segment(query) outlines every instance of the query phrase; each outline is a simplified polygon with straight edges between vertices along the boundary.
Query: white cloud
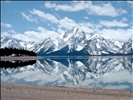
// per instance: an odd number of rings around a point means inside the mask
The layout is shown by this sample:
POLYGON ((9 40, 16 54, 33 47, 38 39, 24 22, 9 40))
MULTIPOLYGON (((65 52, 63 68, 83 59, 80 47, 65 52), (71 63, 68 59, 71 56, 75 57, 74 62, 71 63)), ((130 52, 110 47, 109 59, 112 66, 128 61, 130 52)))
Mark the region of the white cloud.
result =
POLYGON ((59 21, 58 27, 61 28, 71 29, 73 27, 77 27, 78 24, 73 20, 67 17, 65 17, 59 21))
POLYGON ((79 29, 89 33, 95 32, 93 30, 93 28, 94 27, 91 23, 87 22, 80 22, 78 23, 74 21, 74 20, 67 17, 62 18, 64 19, 59 20, 59 25, 58 23, 59 30, 61 28, 65 28, 66 30, 70 30, 74 27, 80 28, 79 29))
MULTIPOLYGON (((124 22, 120 22, 116 20, 112 20, 114 21, 100 21, 100 24, 105 26, 108 27, 127 27, 128 25, 128 24, 124 22)), ((124 18, 123 20, 125 20, 124 18)))
POLYGON ((94 4, 89 5, 88 13, 91 14, 91 13, 94 14, 105 16, 109 16, 114 17, 119 15, 117 11, 111 4, 112 3, 106 3, 108 4, 98 5, 92 5, 94 4))
POLYGON ((8 31, 1 32, 1 36, 12 36, 16 34, 17 34, 17 32, 11 29, 12 30, 6 30, 8 31))
POLYGON ((53 15, 49 13, 45 13, 45 12, 39 10, 33 9, 30 13, 34 15, 36 15, 46 20, 51 21, 54 23, 57 23, 58 21, 58 19, 53 15))
POLYGON ((22 40, 28 40, 27 36, 26 36, 23 34, 17 33, 16 31, 12 30, 6 30, 8 31, 1 32, 1 36, 4 37, 9 37, 16 38, 22 40))
POLYGON ((114 8, 110 2, 108 3, 104 3, 100 5, 96 4, 98 5, 95 4, 95 5, 90 1, 79 1, 77 2, 73 2, 70 4, 64 4, 60 5, 62 4, 57 4, 48 2, 44 3, 44 6, 47 8, 52 8, 58 11, 63 11, 72 12, 84 10, 88 12, 88 14, 95 14, 103 16, 109 16, 113 17, 117 16, 121 14, 126 14, 127 12, 127 11, 121 8, 118 9, 114 8))
POLYGON ((37 41, 37 42, 43 39, 50 37, 53 39, 54 39, 60 35, 64 34, 65 31, 69 30, 73 27, 78 27, 79 29, 89 33, 98 33, 102 34, 105 38, 113 39, 117 40, 126 41, 128 40, 129 36, 131 36, 132 30, 130 29, 126 30, 122 29, 104 29, 100 30, 99 28, 103 25, 107 27, 125 27, 129 25, 126 23, 124 23, 128 20, 125 18, 124 18, 119 22, 115 20, 111 22, 112 21, 100 21, 100 24, 96 24, 88 22, 79 22, 79 23, 75 21, 74 20, 67 17, 65 17, 61 19, 57 19, 54 15, 47 13, 46 13, 42 11, 33 9, 32 14, 36 14, 38 17, 38 18, 42 17, 41 18, 49 21, 56 24, 58 28, 55 30, 54 31, 48 30, 43 27, 39 27, 35 30, 37 31, 27 31, 22 34, 16 32, 12 30, 7 31, 2 33, 6 36, 9 36, 12 32, 12 37, 19 38, 17 39, 22 39, 28 41, 37 41), (49 14, 50 16, 50 17, 48 16, 49 14))
MULTIPOLYGON (((61 19, 62 18, 58 18, 53 15, 49 13, 47 13, 43 11, 35 9, 34 9, 28 13, 32 14, 30 15, 33 16, 35 19, 37 16, 37 19, 43 22, 46 21, 46 22, 49 21, 48 24, 53 24, 58 25, 57 26, 57 28, 54 27, 54 25, 52 27, 53 31, 48 30, 42 27, 39 27, 35 30, 37 31, 27 31, 25 32, 23 37, 28 41, 29 40, 38 41, 47 37, 52 37, 50 38, 54 39, 58 36, 63 34, 65 31, 70 30, 74 27, 78 27, 79 29, 89 33, 99 33, 103 35, 104 37, 118 40, 125 41, 128 39, 131 34, 132 30, 130 29, 126 30, 122 29, 116 29, 118 30, 112 29, 104 29, 100 30, 99 28, 102 28, 100 27, 105 26, 109 28, 112 27, 119 27, 121 28, 129 26, 126 22, 128 21, 128 19, 124 17, 123 18, 121 21, 114 20, 112 21, 106 21, 104 20, 99 23, 95 23, 85 22, 76 22, 75 20, 68 18, 70 17, 65 17, 61 19)), ((106 4, 96 5, 95 6, 89 1, 90 3, 88 4, 93 6, 92 7, 96 8, 96 9, 100 7, 100 9, 107 7, 112 6, 110 3, 106 4)), ((19 34, 19 36, 16 35, 16 37, 21 37, 22 34, 19 34)), ((52 7, 52 5, 47 5, 48 7, 52 7)), ((83 1, 80 3, 82 4, 85 2, 83 1)), ((87 4, 86 7, 88 7, 87 4)), ((118 14, 117 12, 116 16, 118 14)), ((93 10, 95 11, 94 8, 93 10)), ((112 7, 111 9, 113 9, 112 7)), ((114 14, 113 16, 115 16, 114 14)), ((90 7, 91 9, 91 6, 90 7)))
MULTIPOLYGON (((11 30, 4 32, 1 33, 1 36, 10 36, 14 38, 20 39, 21 41, 21 39, 27 41, 33 41, 38 42, 43 39, 51 37, 49 38, 52 38, 54 40, 56 38, 62 35, 62 33, 63 35, 65 31, 60 28, 57 30, 58 32, 53 31, 45 29, 44 27, 40 27, 40 26, 35 30, 37 31, 27 31, 23 33, 25 34, 22 34, 18 33, 13 30, 11 30)), ((83 24, 79 23, 81 24, 77 27, 84 31, 90 33, 95 33, 95 32, 102 35, 104 37, 110 39, 118 40, 123 41, 127 41, 132 34, 132 29, 126 29, 128 30, 120 29, 104 29, 100 30, 96 27, 93 27, 96 25, 92 25, 92 28, 91 25, 89 26, 89 23, 81 23, 83 24), (88 24, 89 27, 86 26, 88 24), (94 29, 95 28, 97 29, 94 29)), ((66 27, 65 25, 64 27, 66 27)))
POLYGON ((42 21, 48 22, 47 21, 51 22, 47 24, 50 26, 50 23, 52 23, 56 24, 60 30, 60 28, 72 29, 71 28, 78 25, 75 21, 67 17, 62 18, 64 19, 59 19, 57 18, 53 15, 49 13, 45 13, 44 11, 39 11, 41 10, 32 9, 34 10, 30 12, 31 14, 39 16, 37 17, 42 19, 40 20, 42 21))
POLYGON ((117 11, 121 14, 127 14, 128 13, 125 9, 119 8, 117 11))
POLYGON ((98 31, 100 32, 98 33, 102 34, 103 37, 110 39, 118 40, 123 41, 127 41, 132 34, 132 29, 126 29, 128 30, 120 29, 103 29, 98 31))
POLYGON ((90 25, 92 24, 88 22, 86 23, 83 22, 79 23, 75 22, 74 20, 67 17, 65 17, 61 19, 59 19, 53 15, 49 13, 47 13, 43 11, 35 9, 34 9, 31 11, 29 12, 33 15, 37 15, 35 16, 39 18, 38 19, 40 18, 42 22, 46 21, 45 22, 49 21, 50 22, 46 24, 50 26, 51 22, 53 25, 53 23, 57 25, 58 29, 53 28, 53 27, 52 25, 52 29, 56 30, 54 31, 62 30, 63 27, 64 31, 67 30, 69 30, 73 28, 73 27, 77 27, 80 28, 80 29, 90 33, 94 31, 91 29, 93 25, 90 25))
POLYGON ((129 20, 127 18, 123 17, 121 21, 122 22, 127 22, 129 20))
POLYGON ((12 29, 7 31, 10 35, 14 35, 18 33, 14 30, 12 29))
POLYGON ((43 39, 45 39, 51 37, 49 38, 54 39, 58 37, 59 35, 57 32, 48 30, 42 27, 39 27, 35 30, 37 31, 25 31, 23 34, 19 33, 18 33, 13 30, 6 31, 1 33, 3 37, 4 36, 7 36, 22 40, 27 41, 33 41, 38 42, 43 39))
POLYGON ((48 8, 55 8, 56 6, 56 4, 55 3, 51 4, 50 2, 46 2, 45 4, 44 2, 44 6, 48 8))
POLYGON ((21 12, 21 14, 24 18, 30 22, 34 22, 38 23, 37 20, 37 18, 33 18, 33 16, 31 14, 27 15, 23 12, 21 12))
POLYGON ((44 5, 45 7, 50 8, 55 8, 55 10, 59 11, 57 10, 66 11, 77 11, 85 9, 83 8, 85 7, 81 5, 82 3, 82 1, 78 2, 75 2, 71 5, 64 4, 60 5, 58 5, 54 3, 53 4, 49 2, 46 2, 44 5))
POLYGON ((79 23, 75 21, 74 20, 67 17, 65 17, 61 19, 59 19, 53 15, 49 13, 45 13, 44 11, 40 11, 40 10, 33 9, 33 11, 29 12, 34 15, 34 14, 37 15, 40 19, 41 17, 42 22, 44 19, 47 23, 47 21, 51 22, 46 24, 49 25, 51 23, 53 23, 57 25, 58 29, 55 30, 54 28, 51 28, 58 32, 58 30, 62 30, 63 27, 64 30, 62 31, 70 30, 74 27, 76 27, 80 28, 80 29, 85 31, 89 33, 95 32, 92 30, 97 30, 95 28, 99 25, 95 25, 95 26, 88 22, 79 22, 79 23))
POLYGON ((83 18, 88 19, 90 18, 86 16, 83 18))
POLYGON ((1 23, 1 26, 7 28, 11 28, 13 26, 11 24, 3 23, 1 23))
POLYGON ((131 1, 127 0, 128 5, 129 4, 133 4, 133 1, 131 1))
MULTIPOLYGON (((27 35, 18 33, 11 36, 12 37, 20 40, 27 41, 35 41, 31 36, 30 39, 27 35)), ((34 33, 32 33, 33 35, 34 37, 34 33)))
MULTIPOLYGON (((57 33, 53 31, 48 30, 42 27, 38 27, 37 30, 38 31, 28 31, 24 32, 23 37, 24 37, 26 41, 34 41, 39 42, 39 41, 50 37, 52 39, 56 39, 54 38, 58 37, 58 33, 57 33)), ((18 34, 20 35, 15 34, 17 35, 13 37, 19 38, 23 35, 18 34)))
MULTIPOLYGON (((62 32, 63 35, 64 32, 62 31, 70 30, 74 27, 77 27, 82 30, 89 33, 97 33, 99 32, 99 28, 103 26, 110 27, 125 27, 129 25, 126 23, 124 23, 128 20, 125 18, 124 18, 119 22, 115 20, 111 22, 112 21, 100 21, 100 24, 94 24, 93 22, 93 24, 89 22, 79 22, 79 23, 75 21, 74 20, 67 17, 65 17, 61 19, 56 18, 55 16, 49 13, 45 13, 44 11, 40 11, 40 10, 33 9, 33 10, 29 12, 32 14, 37 16, 35 17, 41 18, 42 22, 43 21, 45 20, 46 22, 49 21, 48 25, 49 24, 52 23, 56 24, 58 28, 56 30, 52 31, 52 33, 50 31, 49 37, 51 33, 52 35, 54 35, 54 31, 56 35, 56 31, 60 33, 62 32)), ((46 33, 48 32, 43 30, 45 34, 46 33)), ((48 36, 47 34, 46 37, 48 36)), ((54 29, 53 27, 52 29, 54 29)))
POLYGON ((6 32, 1 32, 1 37, 10 37, 11 36, 8 32, 4 31, 6 32))
MULTIPOLYGON (((48 38, 49 37, 53 39, 57 38, 59 35, 57 32, 45 29, 44 27, 38 27, 37 30, 41 32, 44 36, 42 37, 47 37, 48 38)), ((39 37, 40 37, 40 36, 39 35, 39 37)))
POLYGON ((79 23, 79 29, 80 29, 86 32, 90 33, 94 33, 94 25, 88 22, 81 22, 83 23, 79 23))

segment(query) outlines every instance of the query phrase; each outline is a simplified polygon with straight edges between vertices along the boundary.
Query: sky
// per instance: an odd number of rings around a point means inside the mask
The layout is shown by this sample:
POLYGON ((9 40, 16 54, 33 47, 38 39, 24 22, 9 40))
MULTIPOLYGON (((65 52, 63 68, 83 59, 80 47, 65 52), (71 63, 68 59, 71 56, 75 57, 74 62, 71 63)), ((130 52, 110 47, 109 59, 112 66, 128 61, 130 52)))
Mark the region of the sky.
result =
POLYGON ((76 27, 83 31, 87 32, 87 34, 91 33, 92 34, 101 34, 103 37, 115 40, 123 41, 127 41, 129 37, 133 34, 133 1, 1 1, 1 36, 11 37, 27 41, 33 41, 38 42, 43 39, 49 38, 56 39, 56 38, 61 36, 66 32, 70 31, 73 27, 76 27))

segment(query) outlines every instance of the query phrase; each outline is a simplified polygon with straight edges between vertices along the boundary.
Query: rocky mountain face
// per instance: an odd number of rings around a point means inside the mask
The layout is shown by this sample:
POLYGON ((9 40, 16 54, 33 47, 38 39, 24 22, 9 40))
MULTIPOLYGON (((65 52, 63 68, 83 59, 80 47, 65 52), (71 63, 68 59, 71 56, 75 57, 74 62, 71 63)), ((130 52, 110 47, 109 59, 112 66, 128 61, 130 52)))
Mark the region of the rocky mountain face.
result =
POLYGON ((133 39, 131 36, 127 42, 118 41, 104 38, 99 34, 89 34, 75 27, 70 30, 71 31, 65 32, 63 36, 56 38, 58 39, 52 40, 51 38, 47 38, 37 43, 33 42, 28 42, 16 39, 6 37, 2 37, 1 40, 1 48, 7 47, 8 48, 14 48, 31 50, 37 53, 37 55, 42 56, 46 55, 51 56, 51 55, 58 56, 71 56, 75 55, 79 56, 90 55, 118 55, 129 54, 133 54, 133 45, 132 43, 133 39))
POLYGON ((12 48, 21 49, 30 50, 32 46, 33 47, 35 44, 35 42, 28 42, 20 40, 14 38, 8 37, 2 37, 1 40, 1 48, 6 48, 4 47, 8 48, 12 48))

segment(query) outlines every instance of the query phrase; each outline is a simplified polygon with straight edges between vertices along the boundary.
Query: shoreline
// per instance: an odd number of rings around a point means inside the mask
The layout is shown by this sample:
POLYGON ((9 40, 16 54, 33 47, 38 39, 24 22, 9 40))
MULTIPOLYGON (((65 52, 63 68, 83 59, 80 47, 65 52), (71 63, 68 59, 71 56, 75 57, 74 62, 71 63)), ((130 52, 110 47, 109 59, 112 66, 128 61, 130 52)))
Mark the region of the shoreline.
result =
POLYGON ((34 85, 23 84, 13 83, 5 82, 1 82, 1 100, 26 100, 24 99, 31 100, 132 100, 133 96, 133 91, 119 90, 101 89, 100 90, 84 88, 64 87, 63 86, 57 87, 48 86, 34 85))
MULTIPOLYGON (((79 59, 92 58, 99 58, 103 57, 104 58, 108 57, 113 58, 115 57, 120 58, 124 56, 20 56, 16 57, 18 56, 11 57, 13 56, 8 57, 10 56, 0 56, 1 60, 1 61, 5 61, 8 60, 6 61, 11 60, 23 60, 21 61, 26 60, 24 61, 29 60, 34 60, 45 59, 49 58, 60 59, 64 59, 68 58, 73 59, 79 59)), ((125 56, 130 58, 132 56, 133 58, 133 55, 127 55, 125 56)))
POLYGON ((43 59, 43 57, 39 56, 26 56, 14 57, 5 57, 1 56, 0 59, 1 57, 1 61, 6 60, 34 60, 43 59))

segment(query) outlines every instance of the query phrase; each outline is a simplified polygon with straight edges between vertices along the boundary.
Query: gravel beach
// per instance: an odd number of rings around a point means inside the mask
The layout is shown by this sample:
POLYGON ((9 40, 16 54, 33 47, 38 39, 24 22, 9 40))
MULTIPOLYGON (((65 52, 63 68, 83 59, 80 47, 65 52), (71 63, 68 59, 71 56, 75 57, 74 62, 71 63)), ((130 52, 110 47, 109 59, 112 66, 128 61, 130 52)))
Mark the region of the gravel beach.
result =
POLYGON ((11 83, 5 82, 1 82, 1 100, 133 100, 133 91, 129 91, 113 90, 103 89, 99 90, 91 89, 75 88, 65 87, 57 87, 39 86, 23 84, 11 83))

